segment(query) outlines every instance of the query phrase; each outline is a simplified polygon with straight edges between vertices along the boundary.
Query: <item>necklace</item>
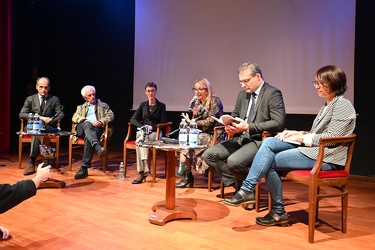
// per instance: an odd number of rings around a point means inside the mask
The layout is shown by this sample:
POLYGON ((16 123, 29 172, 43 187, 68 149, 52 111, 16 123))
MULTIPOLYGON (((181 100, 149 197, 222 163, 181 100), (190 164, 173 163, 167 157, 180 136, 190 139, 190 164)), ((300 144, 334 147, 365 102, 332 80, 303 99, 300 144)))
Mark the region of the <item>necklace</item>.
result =
POLYGON ((155 106, 155 103, 154 105, 150 105, 149 103, 149 111, 152 112, 152 111, 155 106))

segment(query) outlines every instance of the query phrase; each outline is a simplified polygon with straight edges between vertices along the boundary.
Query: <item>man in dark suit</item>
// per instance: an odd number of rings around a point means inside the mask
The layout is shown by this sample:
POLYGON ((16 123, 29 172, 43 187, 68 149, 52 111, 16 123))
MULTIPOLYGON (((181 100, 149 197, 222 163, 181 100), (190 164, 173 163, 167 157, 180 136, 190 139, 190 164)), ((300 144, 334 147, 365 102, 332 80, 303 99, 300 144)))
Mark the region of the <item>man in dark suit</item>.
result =
MULTIPOLYGON (((36 84, 36 88, 39 93, 27 97, 21 110, 19 114, 19 118, 26 120, 28 119, 28 114, 31 113, 35 114, 36 113, 40 115, 40 119, 42 120, 44 125, 48 125, 56 128, 56 122, 64 118, 64 113, 63 113, 59 98, 50 94, 49 95, 50 85, 50 80, 46 77, 42 77, 37 79, 36 84), (56 117, 53 116, 57 115, 56 117)), ((35 173, 35 163, 36 159, 39 154, 39 145, 43 142, 43 138, 35 136, 32 137, 30 157, 27 167, 24 172, 24 175, 29 175, 35 173)))
MULTIPOLYGON (((43 163, 39 164, 36 176, 30 180, 24 180, 20 181, 13 185, 7 184, 0 184, 0 213, 3 213, 7 211, 20 203, 25 200, 35 195, 38 188, 42 181, 46 181, 50 175, 50 170, 51 166, 49 165, 43 168, 43 163)), ((2 239, 6 239, 9 237, 10 233, 8 229, 0 225, 0 234, 2 239)))
POLYGON ((260 67, 255 62, 248 62, 241 65, 238 72, 240 84, 244 89, 239 93, 234 110, 230 115, 237 118, 235 122, 225 126, 225 131, 234 137, 217 144, 207 149, 204 154, 204 160, 220 176, 225 186, 233 186, 237 191, 248 174, 248 168, 251 164, 257 151, 262 142, 262 131, 268 131, 275 132, 284 130, 286 118, 285 107, 281 91, 265 82, 264 81, 260 67))

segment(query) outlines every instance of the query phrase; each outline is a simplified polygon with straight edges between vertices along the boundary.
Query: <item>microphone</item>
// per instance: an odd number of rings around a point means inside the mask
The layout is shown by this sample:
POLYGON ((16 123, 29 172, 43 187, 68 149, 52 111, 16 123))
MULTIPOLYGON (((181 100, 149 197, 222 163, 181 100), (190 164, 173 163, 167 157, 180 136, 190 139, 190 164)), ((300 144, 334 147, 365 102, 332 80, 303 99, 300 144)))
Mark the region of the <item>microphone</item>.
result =
POLYGON ((196 97, 198 96, 194 96, 193 99, 193 100, 189 107, 189 111, 193 111, 192 110, 198 98, 196 97))

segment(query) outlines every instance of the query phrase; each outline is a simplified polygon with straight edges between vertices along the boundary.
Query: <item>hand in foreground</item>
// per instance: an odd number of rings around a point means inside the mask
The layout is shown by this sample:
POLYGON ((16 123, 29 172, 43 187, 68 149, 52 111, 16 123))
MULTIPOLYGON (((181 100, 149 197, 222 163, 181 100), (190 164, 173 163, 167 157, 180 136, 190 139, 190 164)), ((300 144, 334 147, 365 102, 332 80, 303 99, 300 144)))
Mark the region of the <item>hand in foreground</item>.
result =
POLYGON ((10 234, 10 231, 6 228, 2 226, 0 226, 0 231, 2 235, 1 239, 2 238, 4 240, 8 238, 10 234))
POLYGON ((42 164, 39 164, 37 169, 37 173, 36 175, 41 178, 42 181, 46 181, 49 177, 50 175, 50 171, 51 165, 49 165, 43 168, 44 163, 40 163, 42 164))

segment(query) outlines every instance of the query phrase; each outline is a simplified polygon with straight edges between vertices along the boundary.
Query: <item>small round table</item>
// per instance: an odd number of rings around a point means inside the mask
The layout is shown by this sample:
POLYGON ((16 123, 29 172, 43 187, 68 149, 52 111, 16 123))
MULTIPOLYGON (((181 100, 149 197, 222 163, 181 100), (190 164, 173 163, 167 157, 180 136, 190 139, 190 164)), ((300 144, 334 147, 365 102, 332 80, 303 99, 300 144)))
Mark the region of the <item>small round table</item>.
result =
POLYGON ((156 204, 152 206, 152 213, 149 219, 150 223, 158 225, 163 225, 167 222, 171 220, 178 219, 189 219, 196 220, 197 216, 196 212, 193 209, 181 207, 175 205, 175 173, 176 161, 175 152, 185 149, 197 149, 206 148, 206 145, 190 145, 168 144, 161 141, 146 141, 136 145, 143 147, 160 149, 167 152, 166 177, 166 183, 165 204, 156 204))

